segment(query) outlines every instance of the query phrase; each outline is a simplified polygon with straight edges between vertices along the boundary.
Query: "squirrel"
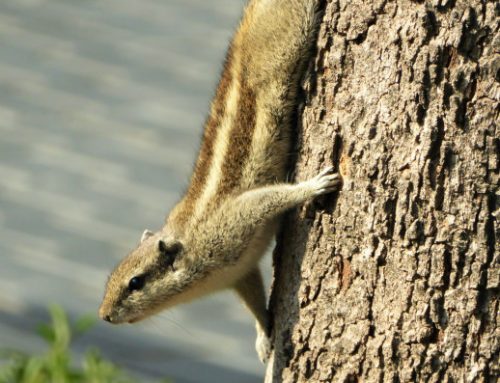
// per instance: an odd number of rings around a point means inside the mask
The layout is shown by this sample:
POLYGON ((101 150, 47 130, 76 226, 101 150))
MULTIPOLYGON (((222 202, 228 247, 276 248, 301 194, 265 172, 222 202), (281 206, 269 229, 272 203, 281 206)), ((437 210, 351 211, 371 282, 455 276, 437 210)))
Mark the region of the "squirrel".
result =
POLYGON ((156 233, 145 230, 138 245, 114 270, 109 277, 98 316, 113 324, 134 323, 168 308, 222 289, 233 288, 255 317, 257 334, 256 347, 259 358, 265 363, 271 351, 269 320, 264 289, 258 262, 270 244, 277 230, 282 213, 314 197, 338 190, 341 180, 330 166, 311 179, 294 184, 285 183, 293 136, 292 129, 297 106, 296 98, 305 69, 312 52, 320 19, 319 0, 250 0, 228 50, 221 76, 204 129, 201 145, 189 186, 184 196, 166 218, 164 226, 156 233))

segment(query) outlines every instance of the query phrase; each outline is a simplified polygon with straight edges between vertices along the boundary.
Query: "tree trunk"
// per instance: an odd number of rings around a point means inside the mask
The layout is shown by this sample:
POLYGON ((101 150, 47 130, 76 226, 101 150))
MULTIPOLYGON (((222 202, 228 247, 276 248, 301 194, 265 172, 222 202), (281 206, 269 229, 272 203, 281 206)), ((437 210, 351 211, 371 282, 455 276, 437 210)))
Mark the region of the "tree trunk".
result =
POLYGON ((266 382, 493 382, 498 380, 500 341, 498 222, 500 214, 498 121, 500 90, 499 2, 479 0, 386 1, 339 0, 328 2, 319 36, 317 52, 304 85, 304 106, 300 119, 296 180, 305 180, 330 163, 336 164, 344 180, 342 192, 303 206, 287 215, 274 255, 275 272, 270 305, 274 318, 274 352, 267 373, 266 382))

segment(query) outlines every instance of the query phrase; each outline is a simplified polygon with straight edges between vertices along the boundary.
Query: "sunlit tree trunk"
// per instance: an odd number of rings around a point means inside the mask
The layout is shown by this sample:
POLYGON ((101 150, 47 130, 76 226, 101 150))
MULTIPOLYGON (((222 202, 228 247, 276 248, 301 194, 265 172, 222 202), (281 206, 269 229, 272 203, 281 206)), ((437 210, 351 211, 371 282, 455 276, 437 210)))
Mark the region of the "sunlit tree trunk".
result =
POLYGON ((266 375, 266 382, 489 382, 498 380, 500 340, 498 221, 500 201, 499 189, 500 7, 497 2, 484 0, 382 1, 340 0, 328 2, 320 31, 317 51, 304 84, 304 105, 299 114, 296 180, 306 179, 328 164, 336 165, 345 180, 342 191, 299 208, 284 217, 283 231, 274 254, 275 273, 271 298, 275 351, 266 375))

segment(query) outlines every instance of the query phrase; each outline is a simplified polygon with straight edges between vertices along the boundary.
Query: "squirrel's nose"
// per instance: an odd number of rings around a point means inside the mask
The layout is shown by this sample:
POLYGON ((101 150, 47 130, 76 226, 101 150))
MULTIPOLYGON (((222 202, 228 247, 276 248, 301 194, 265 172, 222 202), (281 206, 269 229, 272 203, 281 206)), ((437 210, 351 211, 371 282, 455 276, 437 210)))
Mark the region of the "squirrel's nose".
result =
POLYGON ((102 305, 99 309, 99 311, 98 316, 102 319, 110 323, 114 322, 113 321, 112 317, 110 314, 110 310, 103 306, 102 305))

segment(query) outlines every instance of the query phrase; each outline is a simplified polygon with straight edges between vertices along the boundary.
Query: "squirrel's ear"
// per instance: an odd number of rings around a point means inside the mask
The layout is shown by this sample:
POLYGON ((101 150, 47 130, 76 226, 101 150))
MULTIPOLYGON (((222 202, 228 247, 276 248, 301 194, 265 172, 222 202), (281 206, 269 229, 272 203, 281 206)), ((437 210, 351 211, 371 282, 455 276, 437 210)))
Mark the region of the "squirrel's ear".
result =
POLYGON ((160 254, 162 260, 162 264, 167 267, 171 267, 173 270, 173 264, 177 256, 182 249, 182 244, 176 241, 176 242, 167 243, 163 240, 161 238, 158 242, 158 250, 160 254))
POLYGON ((140 242, 142 243, 144 241, 150 237, 154 235, 155 234, 151 231, 147 229, 145 230, 144 230, 143 234, 142 234, 140 242))
POLYGON ((161 239, 158 242, 158 249, 161 254, 175 254, 179 253, 182 248, 182 244, 181 243, 177 241, 168 243, 161 239))

